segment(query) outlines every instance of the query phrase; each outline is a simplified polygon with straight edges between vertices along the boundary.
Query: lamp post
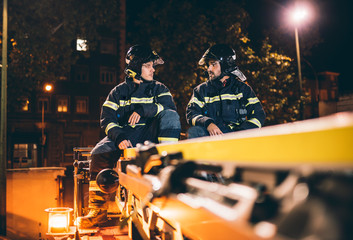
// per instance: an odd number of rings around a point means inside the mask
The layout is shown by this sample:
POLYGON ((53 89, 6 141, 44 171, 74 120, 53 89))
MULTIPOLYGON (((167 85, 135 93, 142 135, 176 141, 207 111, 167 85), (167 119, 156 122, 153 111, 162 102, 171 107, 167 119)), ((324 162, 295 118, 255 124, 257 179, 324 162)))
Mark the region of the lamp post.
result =
MULTIPOLYGON (((309 11, 307 7, 305 6, 301 6, 297 5, 291 13, 291 18, 294 25, 295 33, 296 52, 297 58, 298 69, 299 89, 300 99, 302 95, 302 78, 301 65, 300 52, 299 41, 298 26, 308 19, 309 15, 309 11)), ((301 121, 304 117, 303 110, 303 104, 301 98, 300 101, 300 117, 301 121)))
MULTIPOLYGON (((44 160, 44 146, 46 141, 44 133, 45 124, 44 119, 44 114, 45 110, 44 105, 44 101, 42 101, 42 114, 41 133, 41 155, 42 165, 44 162, 44 166, 46 166, 46 162, 44 160)), ((45 84, 44 87, 44 92, 48 92, 48 93, 52 91, 53 90, 53 86, 50 84, 45 84)))
POLYGON ((6 172, 7 152, 6 154, 7 146, 7 54, 8 24, 8 0, 3 0, 3 8, 2 47, 2 55, 1 78, 1 103, 0 126, 0 235, 6 236, 6 172))

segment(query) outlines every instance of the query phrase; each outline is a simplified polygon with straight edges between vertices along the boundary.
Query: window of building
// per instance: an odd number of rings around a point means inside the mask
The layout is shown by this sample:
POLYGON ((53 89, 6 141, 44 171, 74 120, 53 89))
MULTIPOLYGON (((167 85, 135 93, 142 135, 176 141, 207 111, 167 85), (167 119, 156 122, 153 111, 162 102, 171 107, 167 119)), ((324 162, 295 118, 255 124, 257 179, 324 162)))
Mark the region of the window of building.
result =
POLYGON ((89 70, 88 66, 82 65, 76 65, 75 70, 75 81, 80 82, 88 82, 89 80, 89 70))
POLYGON ((40 97, 38 100, 38 107, 37 111, 40 112, 42 112, 44 109, 44 112, 49 112, 50 108, 49 110, 49 97, 40 97))
MULTIPOLYGON (((57 76, 57 80, 62 81, 67 81, 69 79, 68 75, 63 75, 58 77, 57 76)), ((70 73, 70 70, 69 71, 70 73)))
POLYGON ((88 113, 88 97, 76 97, 76 113, 88 113))
POLYGON ((28 112, 29 110, 29 99, 27 98, 22 98, 18 99, 18 104, 16 108, 16 111, 21 112, 28 112))
POLYGON ((82 146, 80 134, 76 133, 64 133, 64 165, 71 165, 72 167, 73 152, 73 148, 75 147, 82 146))
POLYGON ((57 101, 57 112, 63 112, 61 113, 69 112, 69 97, 67 96, 58 96, 57 101))
POLYGON ((328 99, 328 93, 326 89, 320 89, 320 100, 325 101, 329 100, 328 99))
POLYGON ((116 84, 116 72, 114 68, 105 67, 101 67, 100 70, 100 83, 105 84, 116 84))
POLYGON ((115 39, 107 38, 102 38, 100 44, 100 52, 103 54, 109 54, 116 55, 116 41, 115 39))
POLYGON ((334 100, 335 100, 337 96, 336 95, 336 91, 331 91, 331 99, 334 100))
POLYGON ((76 41, 76 50, 79 51, 88 51, 88 47, 87 40, 83 39, 79 39, 79 37, 76 41))
POLYGON ((22 144, 14 144, 13 147, 13 168, 21 168, 36 167, 37 161, 37 145, 35 144, 29 143, 31 144, 24 143, 20 143, 22 144))
POLYGON ((29 109, 29 101, 30 100, 26 99, 22 107, 22 111, 28 111, 29 109))

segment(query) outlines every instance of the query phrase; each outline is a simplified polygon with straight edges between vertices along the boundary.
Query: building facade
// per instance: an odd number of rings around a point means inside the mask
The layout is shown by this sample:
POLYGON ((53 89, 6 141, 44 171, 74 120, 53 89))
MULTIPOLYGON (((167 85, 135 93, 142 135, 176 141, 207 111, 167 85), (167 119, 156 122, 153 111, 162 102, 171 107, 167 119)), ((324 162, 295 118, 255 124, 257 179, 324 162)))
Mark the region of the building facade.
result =
POLYGON ((87 53, 80 43, 77 39, 77 48, 72 50, 81 56, 77 62, 66 75, 60 77, 52 84, 53 88, 51 92, 41 91, 34 92, 30 99, 26 99, 26 105, 16 110, 9 109, 7 126, 8 132, 7 145, 8 151, 7 169, 55 166, 68 166, 73 164, 73 148, 80 146, 93 146, 103 137, 104 133, 100 128, 99 121, 101 107, 110 90, 123 79, 124 75, 126 46, 125 45, 125 0, 121 4, 121 22, 116 28, 102 33, 97 49, 92 52, 87 53))
POLYGON ((338 112, 351 111, 353 110, 353 101, 352 94, 340 95, 339 92, 339 88, 338 79, 340 74, 335 72, 326 71, 318 73, 316 79, 306 79, 305 86, 305 91, 309 92, 310 98, 310 103, 305 106, 305 119, 321 117, 333 114, 338 112))

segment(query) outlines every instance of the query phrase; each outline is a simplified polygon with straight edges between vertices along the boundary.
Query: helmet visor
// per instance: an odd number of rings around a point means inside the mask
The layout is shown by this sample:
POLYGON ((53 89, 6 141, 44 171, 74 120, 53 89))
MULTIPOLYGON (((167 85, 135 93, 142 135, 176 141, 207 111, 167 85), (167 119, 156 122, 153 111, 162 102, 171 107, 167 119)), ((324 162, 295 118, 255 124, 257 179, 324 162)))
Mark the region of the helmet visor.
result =
POLYGON ((154 66, 159 65, 165 64, 164 63, 164 62, 162 58, 154 51, 152 51, 150 55, 150 56, 145 59, 144 63, 152 61, 154 66))
POLYGON ((238 69, 238 67, 233 71, 230 73, 238 77, 241 81, 245 81, 247 79, 245 75, 238 69))
POLYGON ((220 59, 208 49, 201 58, 198 63, 200 65, 204 65, 210 60, 215 60, 219 61, 220 59))

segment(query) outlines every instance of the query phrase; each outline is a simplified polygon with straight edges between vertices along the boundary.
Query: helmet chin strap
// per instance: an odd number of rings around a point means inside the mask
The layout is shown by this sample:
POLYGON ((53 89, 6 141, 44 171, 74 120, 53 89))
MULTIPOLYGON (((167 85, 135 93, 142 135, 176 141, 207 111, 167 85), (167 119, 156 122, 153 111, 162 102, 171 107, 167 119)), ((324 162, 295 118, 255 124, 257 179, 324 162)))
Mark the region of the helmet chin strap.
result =
POLYGON ((149 81, 145 79, 138 73, 127 68, 125 71, 125 72, 127 75, 127 76, 132 78, 143 82, 144 83, 150 82, 149 81))

